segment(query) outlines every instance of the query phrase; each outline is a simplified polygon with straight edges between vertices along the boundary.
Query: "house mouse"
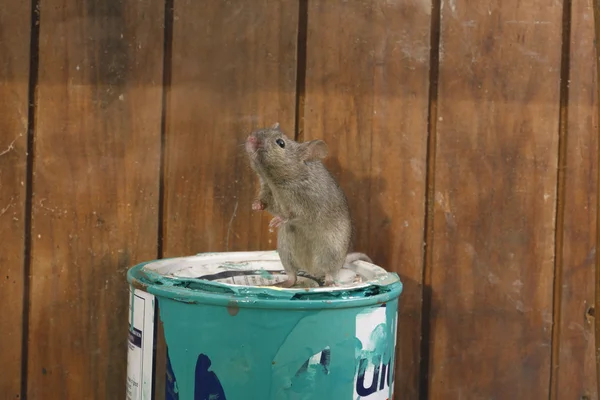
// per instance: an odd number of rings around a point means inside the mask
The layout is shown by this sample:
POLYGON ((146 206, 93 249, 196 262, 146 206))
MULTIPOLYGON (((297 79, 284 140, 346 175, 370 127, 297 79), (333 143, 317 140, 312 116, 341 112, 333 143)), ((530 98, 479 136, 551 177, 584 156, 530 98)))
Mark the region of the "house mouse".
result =
POLYGON ((315 140, 299 143, 289 138, 280 128, 279 123, 275 123, 272 127, 254 130, 246 140, 245 147, 252 168, 259 176, 260 188, 258 197, 252 204, 253 210, 265 210, 274 215, 269 226, 278 228, 277 249, 288 279, 276 285, 287 289, 294 285, 297 279, 297 272, 301 270, 324 280, 326 286, 334 285, 334 278, 345 263, 351 263, 357 260, 372 262, 368 256, 362 253, 348 253, 351 241, 352 227, 347 199, 340 187, 321 161, 328 153, 328 145, 322 140, 315 140))

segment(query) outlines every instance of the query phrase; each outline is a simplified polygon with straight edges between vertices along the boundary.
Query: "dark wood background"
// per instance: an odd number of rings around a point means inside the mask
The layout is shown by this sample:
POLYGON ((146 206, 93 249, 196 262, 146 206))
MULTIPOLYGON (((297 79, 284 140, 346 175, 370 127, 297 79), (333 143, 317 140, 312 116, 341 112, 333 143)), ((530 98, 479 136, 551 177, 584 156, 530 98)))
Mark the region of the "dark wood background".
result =
POLYGON ((598 400, 595 373, 594 312, 598 154, 593 16, 591 0, 144 0, 33 0, 4 2, 0 10, 0 316, 0 398, 7 399, 123 399, 125 395, 127 308, 126 269, 144 260, 209 251, 274 249, 277 237, 267 231, 268 216, 250 211, 257 184, 240 146, 250 129, 276 122, 299 140, 325 138, 333 154, 326 162, 349 196, 357 231, 356 249, 367 252, 377 264, 399 273, 405 286, 400 307, 396 399, 598 400))

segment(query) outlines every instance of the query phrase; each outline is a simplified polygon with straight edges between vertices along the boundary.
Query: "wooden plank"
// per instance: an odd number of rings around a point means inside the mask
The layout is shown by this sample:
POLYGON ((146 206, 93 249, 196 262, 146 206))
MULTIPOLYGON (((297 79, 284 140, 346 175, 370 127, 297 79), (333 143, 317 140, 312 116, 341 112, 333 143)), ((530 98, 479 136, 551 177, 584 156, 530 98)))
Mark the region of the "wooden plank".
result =
POLYGON ((557 171, 562 2, 508 0, 483 2, 452 0, 442 4, 435 183, 434 246, 431 272, 432 306, 429 399, 539 399, 548 397, 550 372, 555 209, 557 171))
POLYGON ((565 175, 564 200, 564 217, 562 259, 560 319, 558 348, 556 382, 556 399, 598 399, 595 369, 594 319, 588 313, 589 308, 594 306, 596 246, 596 235, 598 152, 597 122, 596 69, 594 42, 594 22, 592 2, 588 0, 573 0, 572 5, 571 21, 569 94, 565 165, 561 166, 565 175))
POLYGON ((295 79, 298 2, 293 0, 243 0, 208 2, 183 0, 175 2, 174 16, 172 78, 168 104, 165 158, 165 223, 164 256, 179 256, 207 251, 275 249, 276 233, 268 233, 269 214, 253 212, 250 204, 258 192, 258 181, 250 168, 242 144, 253 128, 280 122, 282 129, 293 135, 295 106, 295 79))
POLYGON ((420 356, 424 207, 428 105, 429 41, 431 2, 387 2, 367 0, 349 2, 341 0, 309 0, 304 140, 323 138, 329 145, 331 155, 325 162, 338 179, 348 197, 356 229, 355 249, 368 253, 377 264, 400 275, 404 285, 399 312, 396 383, 396 398, 418 399, 418 380, 420 356))
POLYGON ((126 350, 128 294, 125 274, 130 265, 156 257, 162 84, 163 22, 164 2, 157 0, 138 2, 92 0, 82 3, 76 0, 52 0, 43 2, 41 19, 37 124, 35 151, 32 246, 31 314, 29 336, 28 399, 60 398, 69 399, 116 399, 125 397, 126 350))
MULTIPOLYGON (((597 44, 598 38, 600 38, 600 2, 597 0, 592 0, 593 13, 594 17, 594 27, 596 70, 596 97, 600 99, 600 67, 597 63, 600 58, 600 48, 597 44)), ((595 332, 596 354, 596 373, 597 395, 600 396, 600 357, 597 356, 600 354, 600 317, 597 317, 595 312, 595 332)), ((596 254, 595 273, 595 280, 596 288, 600 287, 600 259, 596 254)), ((596 228, 600 229, 600 212, 597 211, 600 209, 600 193, 597 193, 597 205, 596 209, 597 221, 596 228)), ((600 309, 600 290, 595 289, 595 310, 600 309)), ((600 123, 600 106, 596 107, 596 124, 600 123)), ((600 236, 597 230, 596 235, 596 249, 600 248, 600 236)), ((600 182, 600 168, 597 176, 600 182)), ((600 150, 597 155, 600 157, 600 150)), ((600 131, 596 128, 596 133, 600 131)))
POLYGON ((0 7, 0 93, 0 238, 0 271, 0 304, 4 305, 0 318, 0 330, 2 337, 0 344, 0 364, 6 366, 0 376, 0 393, 11 399, 19 398, 21 391, 21 363, 23 316, 23 296, 25 277, 23 272, 24 262, 24 244, 26 189, 28 104, 30 27, 31 6, 29 2, 16 2, 0 7))

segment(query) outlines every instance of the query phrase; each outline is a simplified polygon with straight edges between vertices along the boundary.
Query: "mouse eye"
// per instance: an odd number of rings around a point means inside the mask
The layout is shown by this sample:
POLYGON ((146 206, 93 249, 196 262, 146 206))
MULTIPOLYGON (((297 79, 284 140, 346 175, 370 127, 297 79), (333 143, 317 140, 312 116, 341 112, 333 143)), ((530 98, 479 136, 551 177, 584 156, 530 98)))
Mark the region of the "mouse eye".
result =
POLYGON ((285 141, 282 139, 277 139, 276 142, 277 145, 282 148, 285 148, 285 141))

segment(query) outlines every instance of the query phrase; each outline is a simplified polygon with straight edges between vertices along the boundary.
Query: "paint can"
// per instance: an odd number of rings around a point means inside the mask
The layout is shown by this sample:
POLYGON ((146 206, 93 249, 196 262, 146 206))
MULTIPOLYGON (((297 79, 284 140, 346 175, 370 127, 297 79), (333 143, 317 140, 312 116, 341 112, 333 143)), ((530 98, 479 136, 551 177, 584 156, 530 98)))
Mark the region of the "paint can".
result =
POLYGON ((127 400, 200 400, 217 399, 221 400, 340 399, 384 400, 393 398, 398 299, 403 289, 398 275, 360 260, 344 266, 337 278, 337 287, 320 287, 315 277, 300 273, 296 288, 285 289, 269 286, 286 279, 278 254, 274 251, 203 253, 195 256, 157 260, 136 265, 127 274, 130 290, 127 390, 127 400))

